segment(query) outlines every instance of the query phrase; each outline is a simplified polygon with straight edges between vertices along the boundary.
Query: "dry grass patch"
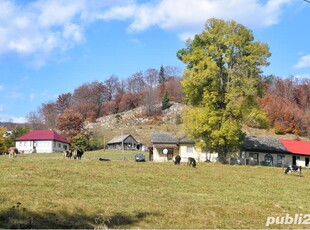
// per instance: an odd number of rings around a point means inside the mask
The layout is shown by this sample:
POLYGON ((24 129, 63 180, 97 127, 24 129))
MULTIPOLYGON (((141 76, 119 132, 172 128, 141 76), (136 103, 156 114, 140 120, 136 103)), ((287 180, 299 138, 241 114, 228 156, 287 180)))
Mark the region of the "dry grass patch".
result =
MULTIPOLYGON (((137 163, 133 161, 134 152, 121 152, 99 151, 86 153, 82 161, 63 159, 61 154, 37 154, 20 156, 16 159, 9 159, 5 156, 0 156, 1 179, 0 184, 0 228, 94 228, 98 227, 119 228, 265 228, 267 216, 283 216, 287 213, 294 215, 298 213, 307 214, 310 205, 309 192, 310 172, 304 172, 304 177, 290 176, 284 175, 280 168, 242 166, 235 166, 207 163, 199 163, 197 169, 187 167, 185 163, 177 167, 171 163, 137 163), (111 162, 99 162, 99 157, 110 158, 111 162), (127 160, 121 161, 124 156, 127 160)), ((300 225, 290 226, 273 225, 274 228, 283 228, 294 227, 298 228, 309 227, 300 225)))

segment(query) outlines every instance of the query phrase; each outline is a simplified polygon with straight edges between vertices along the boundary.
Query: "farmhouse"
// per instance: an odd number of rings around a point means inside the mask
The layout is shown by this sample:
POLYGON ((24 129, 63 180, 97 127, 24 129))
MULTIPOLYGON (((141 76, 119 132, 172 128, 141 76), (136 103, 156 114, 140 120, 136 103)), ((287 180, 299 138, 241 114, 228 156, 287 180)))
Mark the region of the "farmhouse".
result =
POLYGON ((20 137, 15 139, 15 145, 18 150, 25 153, 36 153, 34 152, 42 153, 46 153, 61 152, 65 150, 69 149, 69 142, 63 137, 59 135, 59 134, 52 130, 34 130, 20 137))
MULTIPOLYGON (((228 163, 237 164, 257 165, 276 166, 281 166, 296 165, 309 167, 310 151, 310 142, 295 140, 287 140, 270 137, 247 136, 243 141, 240 151, 239 157, 233 159, 231 154, 228 163)), ((151 133, 151 142, 149 146, 149 160, 159 162, 172 161, 176 155, 180 155, 182 163, 183 162, 187 161, 188 157, 192 157, 199 161, 209 161, 213 162, 217 161, 217 153, 209 153, 202 149, 200 149, 195 146, 195 142, 189 139, 185 136, 181 138, 177 138, 163 132, 151 133)))
POLYGON ((128 150, 138 150, 139 148, 138 142, 136 140, 131 134, 127 134, 129 135, 124 135, 115 137, 108 142, 107 145, 108 149, 123 150, 121 149, 128 150))
POLYGON ((163 162, 168 161, 172 161, 176 155, 181 155, 181 162, 186 162, 188 159, 188 157, 192 157, 199 161, 205 161, 207 158, 207 154, 200 149, 195 148, 195 142, 189 139, 185 136, 181 138, 177 138, 163 132, 158 132, 156 133, 152 133, 150 138, 151 142, 149 146, 149 160, 152 161, 163 162))
POLYGON ((255 164, 275 166, 284 166, 293 165, 304 166, 309 167, 310 151, 310 142, 294 140, 286 140, 270 137, 262 137, 250 136, 245 138, 240 152, 240 159, 242 164, 255 164))

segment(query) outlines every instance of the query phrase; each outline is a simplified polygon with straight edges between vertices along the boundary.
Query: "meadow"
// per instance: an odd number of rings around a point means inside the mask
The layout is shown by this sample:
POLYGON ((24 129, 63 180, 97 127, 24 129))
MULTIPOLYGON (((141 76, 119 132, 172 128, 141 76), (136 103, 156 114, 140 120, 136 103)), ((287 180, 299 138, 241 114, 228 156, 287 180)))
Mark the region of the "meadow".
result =
MULTIPOLYGON (((164 229, 233 228, 266 228, 266 221, 269 216, 282 217, 288 214, 292 216, 296 214, 310 214, 310 201, 309 197, 310 187, 310 172, 304 170, 303 177, 284 175, 281 168, 254 166, 233 166, 216 163, 199 163, 196 169, 188 167, 183 162, 179 167, 170 162, 163 163, 147 162, 135 163, 133 157, 136 152, 102 151, 86 152, 81 161, 64 159, 60 153, 44 154, 18 155, 17 159, 10 159, 6 156, 0 156, 0 228, 73 228, 102 229, 106 228, 157 229, 164 229), (109 162, 98 161, 99 157, 110 158, 109 162)), ((310 225, 279 225, 273 224, 267 228, 310 228, 310 225)))

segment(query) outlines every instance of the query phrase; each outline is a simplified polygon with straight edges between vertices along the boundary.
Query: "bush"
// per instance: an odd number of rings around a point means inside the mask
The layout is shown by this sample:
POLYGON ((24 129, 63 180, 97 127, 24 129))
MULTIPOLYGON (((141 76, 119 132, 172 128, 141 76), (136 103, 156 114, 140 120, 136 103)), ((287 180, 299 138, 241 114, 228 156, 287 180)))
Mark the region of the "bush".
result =
POLYGON ((180 115, 178 113, 176 116, 175 124, 178 125, 182 124, 182 120, 180 115))
POLYGON ((76 149, 80 149, 84 151, 89 150, 90 144, 88 137, 82 134, 79 134, 77 135, 71 139, 71 143, 72 147, 76 149))
POLYGON ((278 122, 277 121, 274 125, 275 134, 280 135, 284 135, 286 132, 286 128, 284 124, 278 122))

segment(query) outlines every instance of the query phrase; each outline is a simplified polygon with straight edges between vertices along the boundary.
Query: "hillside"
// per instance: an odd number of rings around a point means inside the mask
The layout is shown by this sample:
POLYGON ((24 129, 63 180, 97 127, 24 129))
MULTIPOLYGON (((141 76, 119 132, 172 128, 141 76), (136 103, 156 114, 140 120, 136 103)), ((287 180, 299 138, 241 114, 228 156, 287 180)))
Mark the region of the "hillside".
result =
POLYGON ((106 143, 110 140, 115 136, 127 134, 132 134, 137 140, 139 142, 146 144, 148 144, 150 140, 150 135, 152 132, 161 131, 167 132, 175 136, 180 137, 185 135, 186 131, 183 124, 176 125, 176 121, 177 115, 182 116, 182 110, 186 105, 178 103, 173 103, 171 107, 163 111, 162 110, 162 114, 150 117, 146 117, 144 113, 143 107, 139 107, 135 109, 121 113, 105 116, 97 119, 95 123, 86 123, 84 128, 93 133, 97 136, 104 136, 106 143))
MULTIPOLYGON (((107 142, 116 136, 127 134, 132 134, 137 140, 137 141, 148 145, 150 141, 150 133, 158 131, 163 131, 175 136, 180 137, 184 136, 187 133, 183 124, 176 125, 176 119, 177 115, 182 116, 182 111, 187 105, 176 103, 174 103, 170 108, 163 111, 161 115, 150 117, 146 117, 143 111, 143 107, 121 113, 105 116, 97 119, 96 123, 86 123, 85 128, 96 136, 102 139, 102 144, 107 142)), ((273 129, 266 130, 264 129, 257 129, 245 126, 244 125, 243 130, 247 135, 262 136, 269 136, 287 139, 296 139, 298 136, 289 134, 283 135, 276 135, 273 129)), ((309 140, 306 138, 299 138, 305 140, 309 140)))

